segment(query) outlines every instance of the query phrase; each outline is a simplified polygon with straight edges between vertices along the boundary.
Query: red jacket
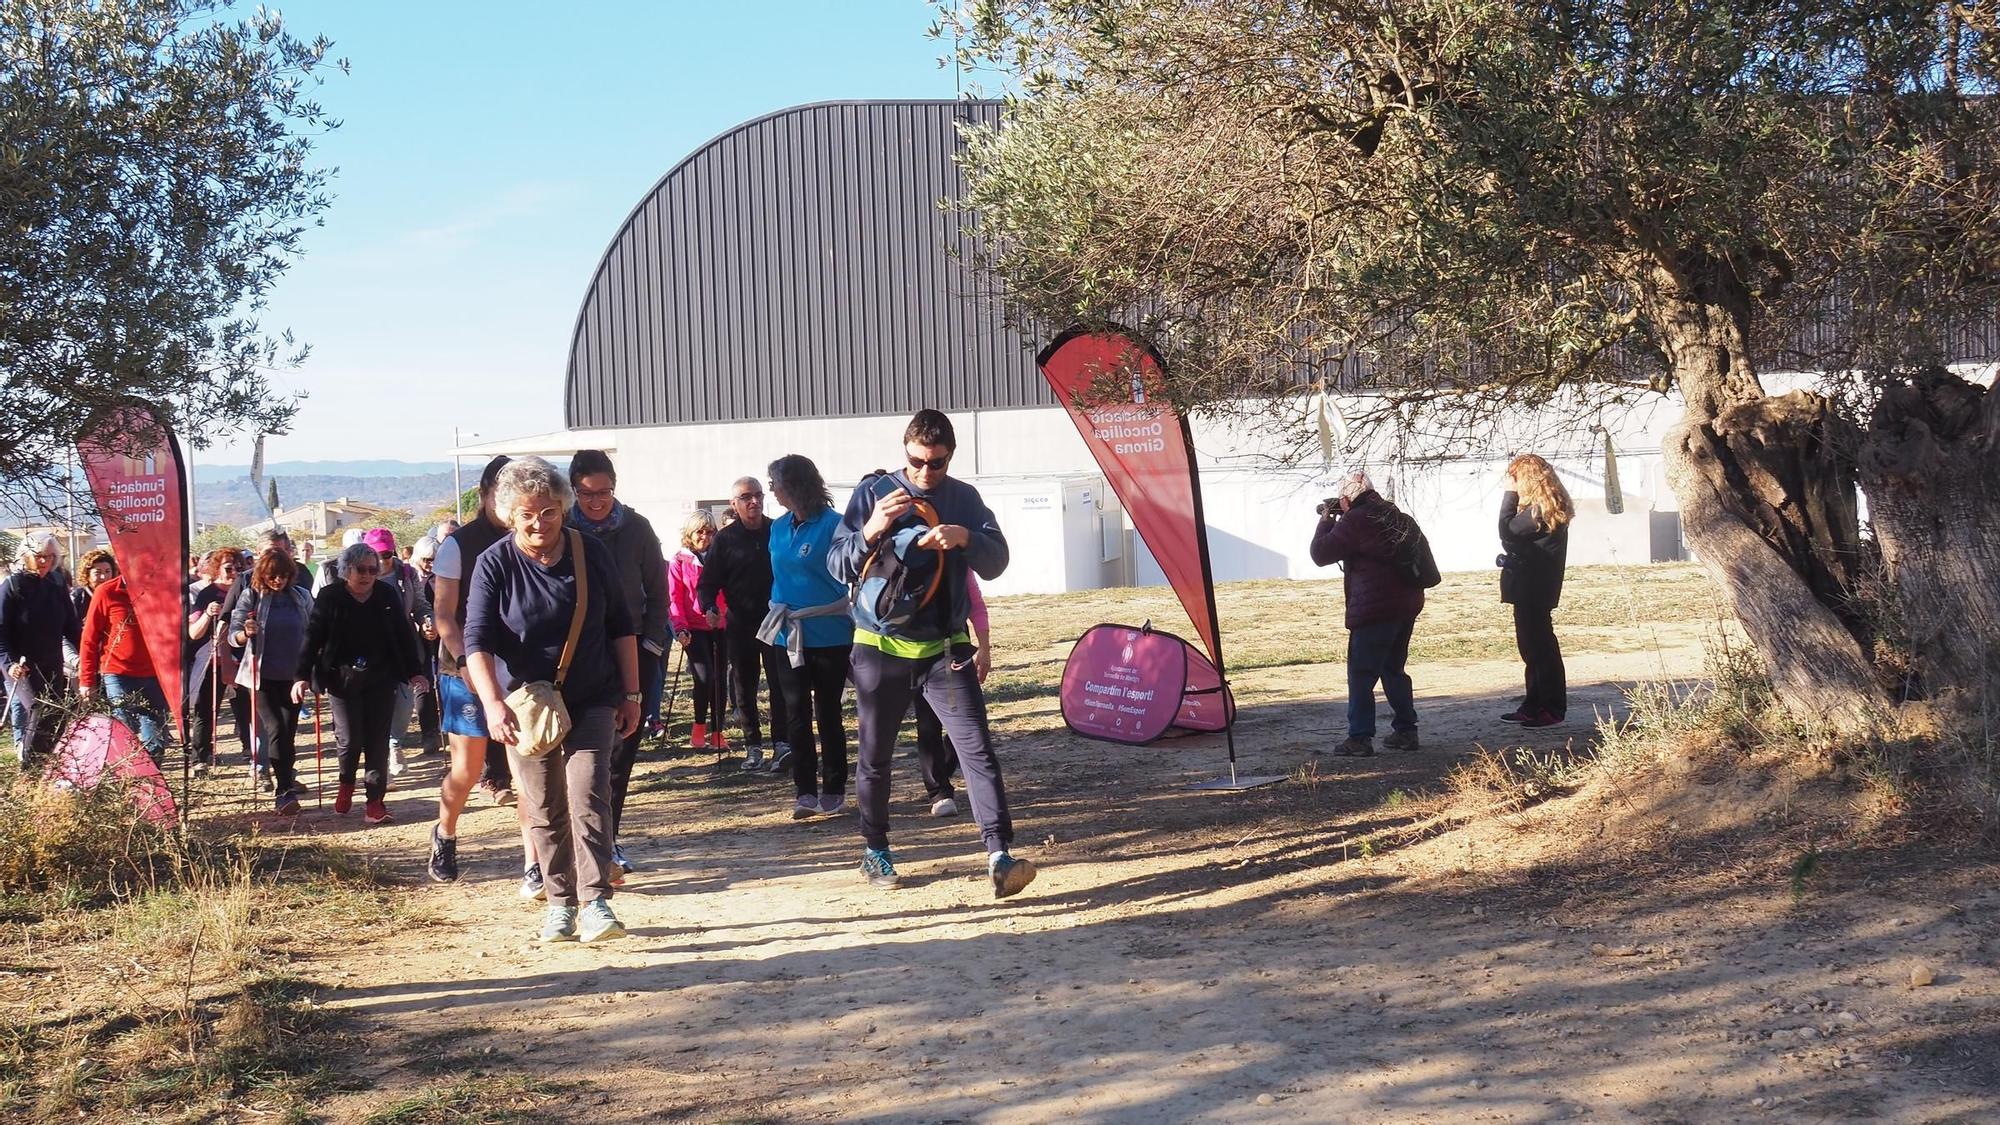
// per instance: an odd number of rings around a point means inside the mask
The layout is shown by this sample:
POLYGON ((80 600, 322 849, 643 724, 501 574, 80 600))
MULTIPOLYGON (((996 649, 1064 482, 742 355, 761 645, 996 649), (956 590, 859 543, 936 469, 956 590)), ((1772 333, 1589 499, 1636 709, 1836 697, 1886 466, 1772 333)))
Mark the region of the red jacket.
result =
POLYGON ((1354 500, 1351 510, 1338 520, 1322 517, 1310 547, 1312 560, 1319 566, 1344 563, 1345 625, 1350 629, 1396 621, 1414 620, 1425 606, 1424 590, 1410 581, 1394 563, 1392 546, 1381 520, 1396 513, 1393 505, 1371 490, 1354 500))
POLYGON ((156 672, 123 577, 117 576, 96 587, 82 630, 79 679, 84 689, 92 689, 102 674, 154 678, 156 672))

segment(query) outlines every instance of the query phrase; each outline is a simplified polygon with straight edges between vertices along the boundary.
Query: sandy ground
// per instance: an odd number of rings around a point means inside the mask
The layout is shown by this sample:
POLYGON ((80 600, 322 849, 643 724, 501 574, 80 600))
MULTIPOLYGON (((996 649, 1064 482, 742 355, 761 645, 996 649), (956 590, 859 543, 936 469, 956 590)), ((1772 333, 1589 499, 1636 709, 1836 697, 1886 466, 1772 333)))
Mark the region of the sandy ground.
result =
POLYGON ((1425 751, 1362 760, 1312 756, 1341 737, 1341 669, 1324 664, 1241 674, 1241 771, 1301 775, 1285 785, 1226 794, 1186 787, 1225 770, 1218 737, 1129 749, 1070 738, 1053 721, 1054 700, 1025 700, 998 710, 1021 853, 1041 864, 1041 878, 1018 899, 993 902, 970 818, 930 819, 910 760, 899 755, 895 842, 907 888, 876 893, 859 878, 856 818, 789 821, 790 783, 715 769, 711 755, 645 754, 627 822, 627 848, 642 868, 616 900, 631 937, 599 946, 535 947, 538 911, 515 895, 519 861, 512 811, 478 807, 463 822, 464 881, 451 887, 419 884, 437 758, 404 778, 391 806, 402 823, 374 831, 311 813, 297 826, 400 861, 438 925, 365 937, 301 966, 358 1035, 361 1090, 324 1107, 342 1121, 470 1072, 586 1083, 539 1113, 554 1121, 1467 1121, 2000 1120, 2000 1044, 1994 943, 2000 908, 1987 868, 1945 883, 1837 869, 1802 906, 1788 893, 1781 866, 1665 885, 1623 863, 1548 870, 1513 854, 1507 829, 1362 840, 1414 819, 1399 791, 1436 790, 1446 770, 1480 744, 1556 748, 1591 737, 1588 714, 1617 709, 1623 682, 1701 670, 1698 629, 1665 629, 1649 652, 1571 659, 1572 723, 1521 733, 1495 721, 1519 683, 1513 661, 1434 663, 1416 669, 1425 751), (1906 984, 1918 962, 1937 974, 1929 988, 1906 984))

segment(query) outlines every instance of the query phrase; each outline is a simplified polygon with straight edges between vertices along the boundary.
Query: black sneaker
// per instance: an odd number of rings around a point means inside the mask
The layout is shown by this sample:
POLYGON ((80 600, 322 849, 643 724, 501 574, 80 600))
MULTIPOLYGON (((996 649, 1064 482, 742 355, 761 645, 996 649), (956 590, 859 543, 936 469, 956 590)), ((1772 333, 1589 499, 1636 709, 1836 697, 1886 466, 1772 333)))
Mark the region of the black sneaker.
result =
POLYGON ((1032 862, 1014 858, 1003 853, 991 866, 990 871, 996 899, 1003 899, 1011 896, 1026 888, 1035 878, 1037 871, 1032 862))
POLYGON ((434 825, 432 835, 432 846, 428 867, 430 879, 439 882, 454 882, 459 879, 460 873, 456 855, 456 840, 443 838, 439 833, 438 828, 434 825))

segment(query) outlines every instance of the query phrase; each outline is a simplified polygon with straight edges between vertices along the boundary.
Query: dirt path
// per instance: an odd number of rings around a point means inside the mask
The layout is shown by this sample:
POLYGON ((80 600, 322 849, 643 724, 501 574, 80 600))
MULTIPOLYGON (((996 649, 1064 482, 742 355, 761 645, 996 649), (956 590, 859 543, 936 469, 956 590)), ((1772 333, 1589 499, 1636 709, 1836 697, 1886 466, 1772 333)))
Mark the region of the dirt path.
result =
MULTIPOLYGON (((1994 1120, 2000 1109, 1994 942, 2000 894, 1974 885, 1871 887, 1856 875, 1803 911, 1769 878, 1654 888, 1625 868, 1551 882, 1509 857, 1504 830, 1378 850, 1362 836, 1412 820, 1398 793, 1430 788, 1478 741, 1519 734, 1495 722, 1519 678, 1513 662, 1457 662, 1418 669, 1425 753, 1317 761, 1318 779, 1234 794, 1188 792, 1185 782, 1221 771, 1219 739, 1127 750, 1063 736, 1046 700, 1002 708, 1003 751, 1023 852, 1042 865, 1041 879, 1017 901, 993 903, 969 819, 934 821, 915 802, 914 764, 899 756, 894 833, 908 888, 872 893, 853 870, 860 848, 853 815, 796 824, 785 818, 789 783, 714 770, 708 756, 646 755, 628 819, 628 849, 643 868, 617 900, 632 937, 600 947, 533 947, 537 912, 515 896, 518 861, 511 811, 477 809, 464 822, 464 883, 415 889, 441 922, 431 930, 366 936, 303 970, 336 985, 324 999, 359 1030, 368 1089, 326 1107, 343 1120, 472 1070, 588 1083, 540 1112, 559 1120, 1181 1121, 1994 1120), (1936 985, 1907 988, 1910 964, 1935 966, 1936 985)), ((1338 666, 1263 669, 1241 676, 1243 772, 1290 774, 1341 734, 1338 666)), ((1700 671, 1697 629, 1664 630, 1652 652, 1572 659, 1573 717, 1618 707, 1621 681, 1700 671)), ((310 816, 300 826, 419 867, 436 766, 405 777, 392 829, 359 832, 310 816)), ((1579 722, 1531 735, 1542 750, 1590 735, 1579 722)))

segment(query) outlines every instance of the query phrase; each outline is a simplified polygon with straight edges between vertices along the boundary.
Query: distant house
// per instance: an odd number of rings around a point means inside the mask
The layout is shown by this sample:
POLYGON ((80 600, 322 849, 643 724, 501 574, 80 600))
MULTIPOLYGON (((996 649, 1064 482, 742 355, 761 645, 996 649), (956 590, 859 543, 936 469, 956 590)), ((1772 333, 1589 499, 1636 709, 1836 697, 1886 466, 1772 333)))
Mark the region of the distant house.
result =
POLYGON ((33 535, 46 534, 53 535, 60 545, 67 564, 72 562, 84 552, 109 543, 101 527, 94 524, 80 524, 73 527, 62 523, 41 522, 8 524, 0 528, 19 542, 33 535))
MULTIPOLYGON (((328 540, 351 528, 370 528, 405 519, 409 514, 403 511, 343 498, 329 501, 315 501, 279 510, 274 522, 295 539, 328 540)), ((273 527, 273 520, 264 520, 245 526, 242 530, 246 535, 254 536, 273 527)))

